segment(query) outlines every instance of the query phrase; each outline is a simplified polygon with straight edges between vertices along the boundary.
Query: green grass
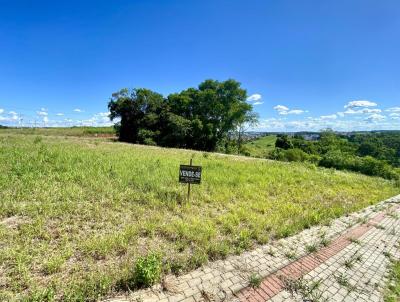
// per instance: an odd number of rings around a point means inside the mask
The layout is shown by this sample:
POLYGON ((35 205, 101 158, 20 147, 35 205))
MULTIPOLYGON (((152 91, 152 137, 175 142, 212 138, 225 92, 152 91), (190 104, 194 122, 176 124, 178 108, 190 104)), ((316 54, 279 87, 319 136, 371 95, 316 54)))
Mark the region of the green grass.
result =
POLYGON ((385 298, 384 299, 385 302, 395 302, 400 301, 400 261, 393 261, 391 269, 389 276, 389 282, 387 290, 385 294, 385 298))
POLYGON ((0 134, 0 301, 50 301, 54 300, 75 301, 90 301, 116 290, 132 288, 138 284, 137 275, 146 276, 148 284, 160 279, 158 263, 152 260, 151 255, 159 255, 161 263, 161 275, 169 272, 180 273, 193 269, 210 260, 223 258, 230 254, 238 253, 277 238, 291 235, 305 228, 357 210, 399 193, 391 181, 361 175, 311 167, 297 163, 287 163, 182 150, 132 145, 91 138, 0 134), (192 187, 191 202, 185 203, 187 186, 177 183, 179 164, 188 163, 192 156, 194 165, 203 165, 202 185, 192 187))
POLYGON ((245 144, 246 151, 248 151, 250 155, 251 156, 255 157, 264 158, 268 155, 268 153, 274 150, 275 148, 276 135, 267 135, 254 140, 250 141, 245 144))
POLYGON ((93 127, 83 126, 81 127, 60 127, 38 128, 8 128, 0 129, 0 134, 15 134, 34 135, 57 136, 76 136, 80 137, 85 136, 113 137, 115 136, 115 129, 112 127, 93 127))

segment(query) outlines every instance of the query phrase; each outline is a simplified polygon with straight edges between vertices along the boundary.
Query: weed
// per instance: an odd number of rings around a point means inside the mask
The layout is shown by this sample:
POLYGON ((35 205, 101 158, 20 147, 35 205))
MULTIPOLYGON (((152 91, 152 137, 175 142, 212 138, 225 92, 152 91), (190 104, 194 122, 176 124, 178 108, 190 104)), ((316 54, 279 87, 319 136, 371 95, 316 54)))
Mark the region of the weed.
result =
POLYGON ((358 239, 353 237, 349 237, 348 240, 352 243, 359 245, 361 244, 361 241, 358 239))
POLYGON ((260 285, 262 281, 262 279, 260 275, 255 273, 250 274, 249 283, 252 288, 258 288, 260 285))
POLYGON ((273 256, 271 257, 275 256, 276 253, 275 252, 272 247, 269 247, 268 251, 266 253, 271 256, 273 256))
POLYGON ((385 250, 382 254, 386 257, 391 260, 392 258, 392 254, 390 252, 386 251, 385 250))
POLYGON ((322 237, 320 241, 320 244, 325 247, 327 247, 331 242, 330 240, 325 237, 322 237))
POLYGON ((306 245, 306 247, 305 247, 307 252, 309 253, 313 253, 313 252, 317 251, 317 247, 316 244, 308 244, 310 245, 306 245))
POLYGON ((280 277, 284 285, 284 289, 290 293, 293 298, 295 294, 300 295, 302 301, 323 302, 327 301, 327 299, 323 297, 322 293, 319 289, 322 280, 317 280, 312 282, 308 282, 302 277, 295 279, 284 277, 280 277))
POLYGON ((341 273, 337 275, 335 275, 335 278, 338 284, 344 287, 348 288, 349 286, 349 282, 348 278, 345 274, 341 273))
POLYGON ((139 287, 143 287, 143 286, 147 287, 153 285, 161 279, 162 265, 160 255, 152 253, 145 257, 141 257, 137 259, 135 264, 133 280, 135 285, 139 287))
POLYGON ((357 220, 357 223, 360 224, 366 224, 368 222, 368 218, 364 216, 363 217, 359 217, 357 220))
POLYGON ((375 227, 376 229, 385 230, 385 227, 379 224, 376 224, 375 227))
POLYGON ((294 251, 286 251, 284 254, 286 258, 290 259, 288 260, 292 260, 296 259, 297 255, 296 257, 296 252, 294 251))

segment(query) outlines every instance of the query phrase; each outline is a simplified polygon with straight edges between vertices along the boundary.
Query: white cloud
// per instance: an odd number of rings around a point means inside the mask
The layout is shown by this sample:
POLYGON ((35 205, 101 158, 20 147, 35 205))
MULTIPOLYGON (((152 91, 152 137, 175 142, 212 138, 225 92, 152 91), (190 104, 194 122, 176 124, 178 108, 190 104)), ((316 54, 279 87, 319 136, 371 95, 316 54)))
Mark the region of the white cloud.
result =
POLYGON ((0 113, 1 115, 4 111, 4 109, 0 108, 0 113))
POLYGON ((11 117, 10 116, 11 120, 16 121, 18 118, 18 113, 14 111, 11 111, 8 113, 11 117))
POLYGON ((64 116, 64 113, 57 113, 56 116, 64 116))
POLYGON ((386 117, 380 114, 373 114, 364 119, 370 122, 377 122, 382 121, 386 119, 386 117))
POLYGON ((397 112, 395 113, 400 112, 400 107, 394 107, 386 109, 387 112, 397 112))
POLYGON ((288 107, 281 105, 277 105, 274 107, 272 108, 276 110, 279 112, 288 111, 289 109, 288 107))
POLYGON ((286 113, 289 114, 294 114, 298 115, 296 114, 301 114, 305 112, 304 110, 296 109, 292 110, 291 110, 286 113))
POLYGON ((363 111, 361 112, 365 114, 368 113, 380 113, 383 111, 380 109, 374 109, 367 108, 360 110, 363 111))
POLYGON ((261 100, 262 98, 262 96, 261 95, 256 93, 257 94, 254 94, 250 95, 247 99, 248 102, 256 102, 261 100))
POLYGON ((35 112, 38 114, 36 115, 43 116, 47 116, 48 114, 46 111, 43 110, 35 112))
POLYGON ((45 116, 43 117, 43 121, 46 125, 49 121, 49 120, 47 116, 45 116))
POLYGON ((337 112, 338 115, 342 117, 346 115, 352 115, 367 114, 376 113, 380 113, 383 111, 380 109, 373 109, 369 108, 357 109, 357 107, 354 107, 358 110, 354 110, 353 108, 348 108, 346 111, 342 112, 337 112))
POLYGON ((101 112, 96 115, 98 115, 102 117, 109 117, 110 113, 111 112, 101 112))
POLYGON ((296 115, 304 113, 309 111, 307 111, 299 109, 295 109, 289 110, 289 108, 283 105, 276 105, 276 106, 272 108, 274 109, 279 113, 277 114, 283 115, 294 114, 296 115))
POLYGON ((354 108, 369 107, 373 107, 377 106, 377 104, 373 102, 366 100, 355 100, 357 101, 352 101, 348 102, 348 104, 344 106, 345 109, 352 108, 350 109, 354 108))
POLYGON ((77 108, 72 111, 79 113, 84 112, 84 111, 78 108, 77 108))
POLYGON ((264 103, 265 102, 254 102, 253 105, 260 105, 264 103))
POLYGON ((319 117, 323 120, 328 120, 337 119, 337 115, 336 114, 332 114, 330 115, 324 115, 319 117))

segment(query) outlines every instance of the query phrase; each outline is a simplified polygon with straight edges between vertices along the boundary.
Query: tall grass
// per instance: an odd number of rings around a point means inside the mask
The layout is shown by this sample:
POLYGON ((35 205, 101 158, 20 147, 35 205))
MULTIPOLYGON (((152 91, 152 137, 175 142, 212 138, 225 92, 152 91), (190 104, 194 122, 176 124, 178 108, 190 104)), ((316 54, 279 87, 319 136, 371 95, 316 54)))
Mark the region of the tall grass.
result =
POLYGON ((111 291, 129 287, 134 275, 135 260, 150 254, 161 255, 163 272, 179 273, 198 267, 207 261, 222 258, 229 254, 238 253, 273 239, 288 236, 308 227, 356 210, 398 193, 399 189, 386 180, 294 163, 286 163, 182 150, 123 144, 88 138, 60 137, 39 137, 35 135, 0 135, 0 300, 27 299, 42 301, 48 300, 91 301, 111 291), (203 165, 203 178, 201 186, 193 186, 190 204, 186 202, 186 186, 177 182, 179 164, 188 163, 192 156, 194 165, 203 165))
POLYGON ((77 137, 87 136, 113 137, 116 135, 114 127, 96 127, 83 126, 79 127, 59 127, 37 128, 8 128, 0 129, 0 134, 4 135, 7 134, 15 134, 34 135, 67 136, 79 136, 77 137))

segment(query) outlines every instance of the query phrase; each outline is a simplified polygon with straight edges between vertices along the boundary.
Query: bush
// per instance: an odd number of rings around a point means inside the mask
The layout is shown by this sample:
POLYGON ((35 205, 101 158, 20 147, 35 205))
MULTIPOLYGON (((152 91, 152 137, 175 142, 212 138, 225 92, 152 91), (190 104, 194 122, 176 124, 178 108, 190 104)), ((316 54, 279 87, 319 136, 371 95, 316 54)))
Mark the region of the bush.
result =
MULTIPOLYGON (((272 159, 274 159, 282 161, 286 161, 293 162, 291 161, 297 162, 301 162, 308 161, 311 157, 306 153, 300 149, 295 148, 293 149, 284 150, 279 148, 277 148, 268 156, 272 159)), ((313 162, 315 160, 314 156, 313 158, 313 162)))
POLYGON ((161 279, 162 265, 161 258, 158 254, 154 254, 154 253, 147 256, 138 258, 135 264, 134 275, 134 282, 136 286, 141 287, 148 287, 153 285, 161 279))
POLYGON ((399 174, 392 167, 383 160, 379 160, 369 156, 361 157, 355 156, 350 154, 344 153, 338 150, 334 150, 326 153, 321 160, 319 164, 322 166, 329 168, 335 168, 341 170, 349 170, 359 172, 368 175, 375 176, 379 176, 388 179, 399 179, 399 174))

